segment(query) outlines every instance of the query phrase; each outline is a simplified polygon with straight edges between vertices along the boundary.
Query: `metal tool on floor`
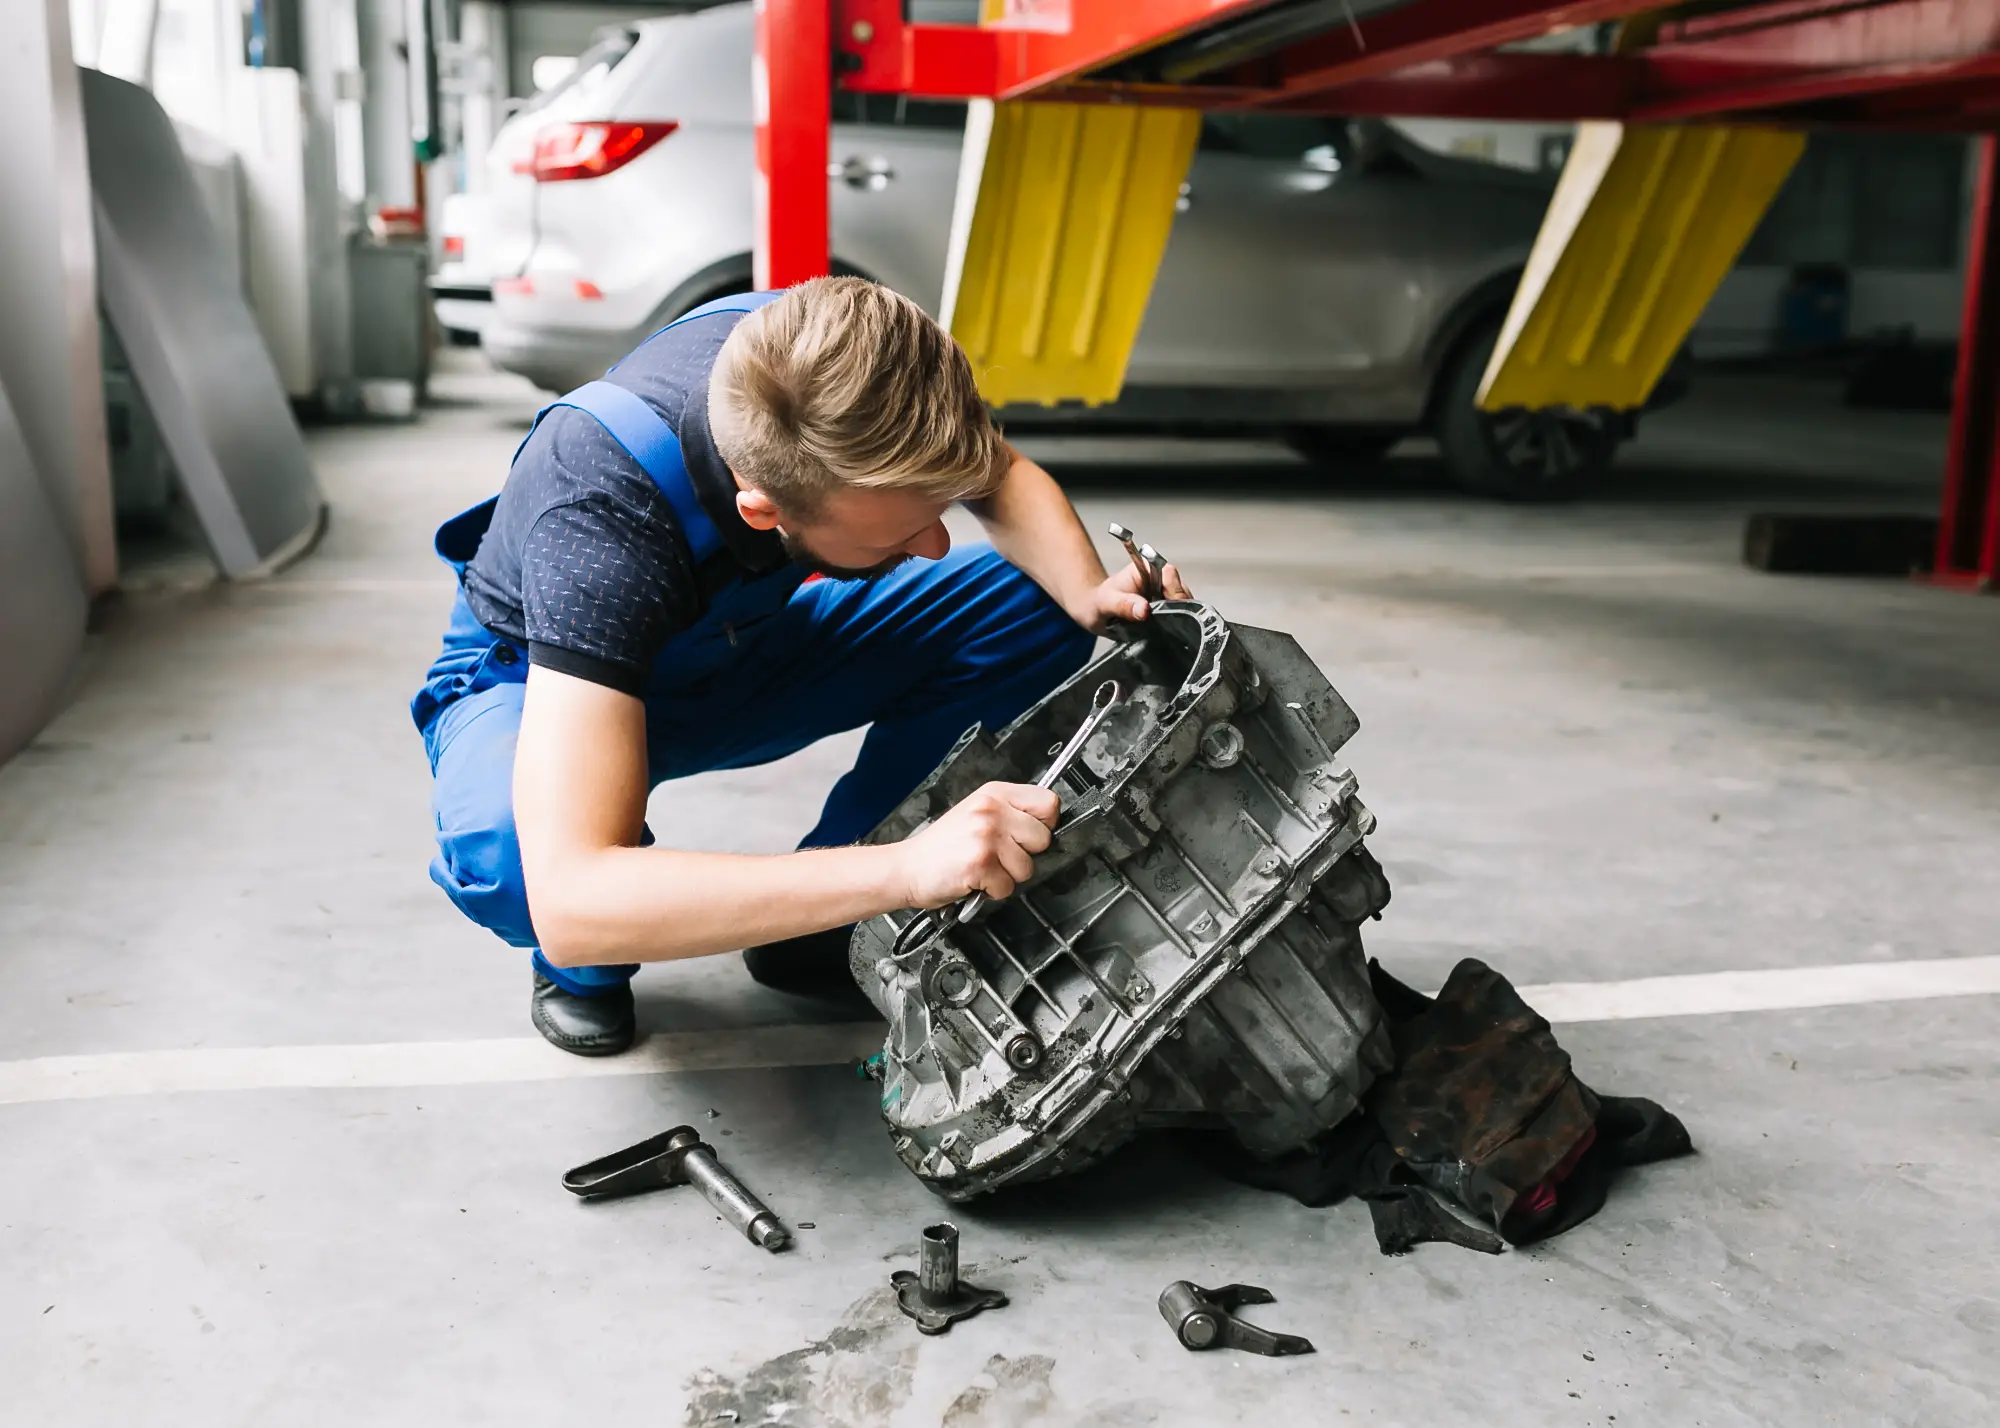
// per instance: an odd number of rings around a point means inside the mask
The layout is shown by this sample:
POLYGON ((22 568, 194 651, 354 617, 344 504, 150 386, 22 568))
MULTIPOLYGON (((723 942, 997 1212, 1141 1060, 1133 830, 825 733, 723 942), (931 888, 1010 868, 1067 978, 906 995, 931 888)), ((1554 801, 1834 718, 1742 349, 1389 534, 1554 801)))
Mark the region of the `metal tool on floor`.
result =
MULTIPOLYGON (((905 925, 897 937, 893 955, 900 958, 931 946, 952 926, 966 924, 987 901, 985 892, 973 892, 951 908, 920 913, 905 925)), ((1122 697, 1122 690, 1116 680, 1106 680, 1096 689, 1089 712, 1074 734, 1060 749, 1036 782, 1037 787, 1051 789, 1080 755, 1086 743, 1101 726, 1122 697)))
POLYGON ((582 1198, 608 1198, 692 1183, 720 1215, 753 1243, 775 1253, 790 1246, 791 1234, 770 1210, 722 1164, 693 1127, 684 1125, 628 1148, 570 1170, 562 1178, 563 1187, 582 1198))
POLYGON ((1232 1312, 1241 1306, 1274 1303, 1274 1297, 1266 1288, 1235 1283, 1210 1290, 1183 1280, 1170 1283, 1157 1301, 1161 1314, 1185 1348, 1195 1352, 1220 1347, 1236 1348, 1267 1356, 1288 1356, 1316 1352, 1311 1342, 1303 1337, 1275 1332, 1238 1320, 1232 1312))
POLYGON ((925 1227, 920 1236, 918 1271, 898 1270, 891 1274, 901 1312, 916 1321, 919 1332, 929 1335, 944 1333, 955 1322, 990 1308, 1004 1307, 1009 1301, 1004 1293, 967 1284, 958 1278, 959 1230, 946 1221, 925 1227))

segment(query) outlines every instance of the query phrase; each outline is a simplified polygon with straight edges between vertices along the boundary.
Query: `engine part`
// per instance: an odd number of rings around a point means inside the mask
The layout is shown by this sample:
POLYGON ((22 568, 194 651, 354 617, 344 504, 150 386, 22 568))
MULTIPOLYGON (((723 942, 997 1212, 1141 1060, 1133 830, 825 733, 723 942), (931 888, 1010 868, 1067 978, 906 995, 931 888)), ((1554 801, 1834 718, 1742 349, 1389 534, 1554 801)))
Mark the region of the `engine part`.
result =
POLYGON ((693 1184, 720 1215, 753 1243, 775 1253, 788 1247, 792 1236, 765 1205, 719 1162, 713 1150, 692 1126, 681 1126, 628 1148, 566 1172, 563 1187, 580 1197, 595 1199, 626 1195, 662 1187, 693 1184))
POLYGON ((985 1310, 1007 1305, 1006 1294, 969 1285, 958 1278, 959 1231, 954 1224, 943 1222, 925 1227, 919 1239, 919 1271, 898 1270, 890 1275, 901 1311, 916 1322, 920 1332, 929 1335, 944 1333, 955 1322, 985 1310))
POLYGON ((1237 1319, 1232 1311, 1242 1306, 1275 1303, 1274 1295, 1260 1287, 1235 1283, 1210 1290, 1181 1279, 1166 1286, 1157 1302, 1160 1312, 1183 1346, 1194 1352, 1227 1346, 1266 1356, 1288 1356, 1316 1352, 1312 1342, 1302 1337, 1270 1331, 1237 1319))
POLYGON ((924 913, 896 912, 859 924, 849 946, 853 975, 890 1022, 880 1065, 882 1109, 899 1157, 936 1192, 951 1200, 1081 1167, 1150 1125, 1226 1126, 1256 1156, 1278 1156, 1344 1119, 1392 1057, 1356 926, 1386 905, 1389 887, 1361 840, 1374 824, 1337 752, 1359 726, 1351 711, 1289 635, 1226 623, 1213 608, 1195 601, 1158 601, 1149 621, 997 736, 972 729, 931 776, 869 836, 876 844, 906 838, 989 780, 1025 781, 1090 715, 1095 692, 1109 679, 1128 692, 1055 781, 1064 812, 1031 880, 968 921, 898 944, 901 931, 924 913))

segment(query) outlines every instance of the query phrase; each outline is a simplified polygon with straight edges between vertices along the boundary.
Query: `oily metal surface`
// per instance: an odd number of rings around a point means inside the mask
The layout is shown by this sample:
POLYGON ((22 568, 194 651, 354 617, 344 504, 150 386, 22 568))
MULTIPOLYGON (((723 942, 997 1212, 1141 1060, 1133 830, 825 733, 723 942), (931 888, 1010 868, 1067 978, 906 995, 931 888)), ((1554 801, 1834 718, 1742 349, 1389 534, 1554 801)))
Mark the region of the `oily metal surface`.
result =
POLYGON ((1142 637, 1113 648, 998 736, 971 730, 933 775, 870 836, 876 842, 905 838, 988 780, 1030 781, 1089 715, 1093 692, 1109 679, 1128 692, 1058 784, 1064 811, 1053 842, 1020 892, 934 939, 896 939, 915 913, 894 913, 859 925, 849 951, 856 978, 890 1021, 881 1067, 882 1111, 900 1158, 937 1192, 953 1200, 1085 1165, 1150 1124, 1224 1125, 1257 1154, 1280 1154, 1347 1116, 1390 1055, 1356 926, 1387 903, 1388 885, 1361 840, 1374 824, 1337 752, 1359 726, 1351 710, 1289 636, 1229 623, 1198 601, 1160 601, 1142 637))

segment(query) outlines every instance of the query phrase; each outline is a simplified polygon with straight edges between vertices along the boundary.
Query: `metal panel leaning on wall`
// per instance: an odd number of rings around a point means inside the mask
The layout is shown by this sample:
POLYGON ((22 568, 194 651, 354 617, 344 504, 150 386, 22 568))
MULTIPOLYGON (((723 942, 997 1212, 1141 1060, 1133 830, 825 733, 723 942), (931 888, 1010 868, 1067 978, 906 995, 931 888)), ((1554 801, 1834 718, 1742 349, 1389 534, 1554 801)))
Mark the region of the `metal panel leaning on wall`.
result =
POLYGON ((25 745, 54 713, 82 648, 89 602, 63 524, 36 469, 4 388, 0 388, 0 764, 25 745))

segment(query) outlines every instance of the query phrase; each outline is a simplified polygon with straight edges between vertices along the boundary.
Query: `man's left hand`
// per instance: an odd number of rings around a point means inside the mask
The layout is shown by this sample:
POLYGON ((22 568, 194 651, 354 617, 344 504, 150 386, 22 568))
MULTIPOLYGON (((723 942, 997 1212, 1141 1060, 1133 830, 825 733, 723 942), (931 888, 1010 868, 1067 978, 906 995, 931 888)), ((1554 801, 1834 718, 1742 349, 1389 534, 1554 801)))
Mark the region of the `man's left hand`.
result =
MULTIPOLYGON (((1141 621, 1148 617, 1149 605, 1143 593, 1140 571, 1129 561, 1088 593, 1082 607, 1071 611, 1072 617, 1081 625, 1095 633, 1103 634, 1114 621, 1141 621)), ((1193 598, 1173 564, 1166 564, 1162 570, 1163 598, 1181 600, 1193 598)))

